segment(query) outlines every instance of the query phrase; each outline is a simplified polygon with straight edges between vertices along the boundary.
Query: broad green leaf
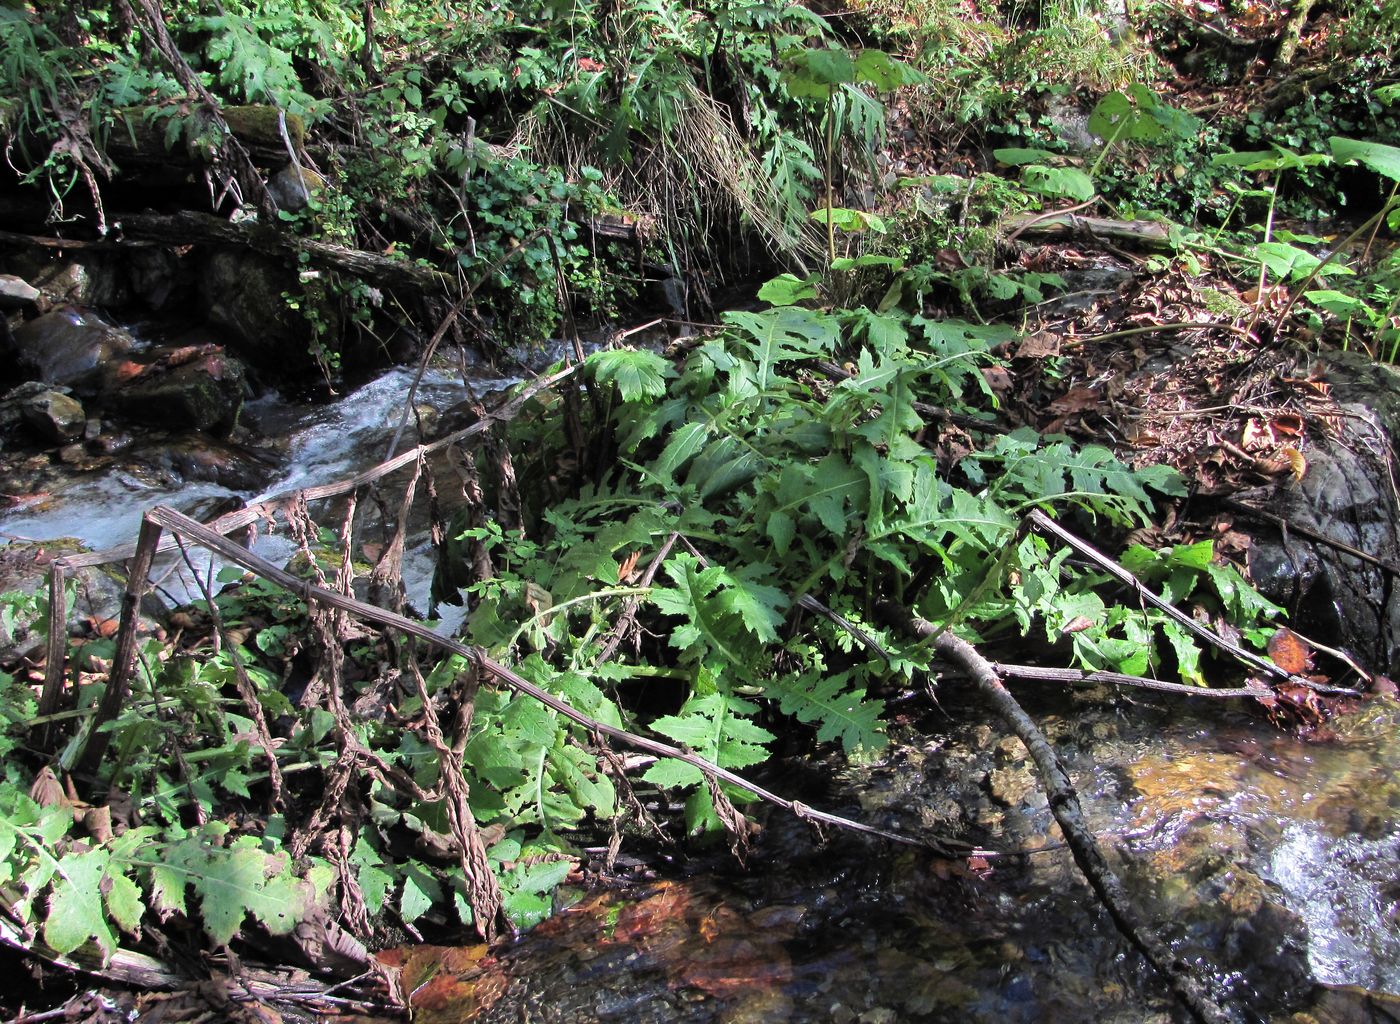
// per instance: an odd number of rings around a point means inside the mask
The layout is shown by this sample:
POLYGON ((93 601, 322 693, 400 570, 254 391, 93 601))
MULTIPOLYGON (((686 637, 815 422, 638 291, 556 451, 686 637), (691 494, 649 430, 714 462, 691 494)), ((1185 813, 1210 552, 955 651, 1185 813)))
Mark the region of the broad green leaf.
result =
POLYGON ((786 306, 817 297, 816 285, 820 280, 818 275, 812 274, 800 279, 791 273, 784 273, 766 282, 760 287, 757 296, 760 300, 767 302, 774 306, 786 306))
POLYGON ((874 213, 839 207, 831 208, 822 207, 812 212, 809 218, 824 226, 830 221, 834 226, 848 232, 860 232, 868 230, 878 234, 886 234, 887 227, 883 219, 874 213))
POLYGON ((1026 164, 1043 163, 1048 163, 1055 160, 1057 155, 1051 151, 1035 148, 1007 147, 993 150, 993 156, 998 162, 1010 166, 1021 166, 1026 164))
POLYGON ((1400 147, 1334 136, 1328 139, 1334 157, 1340 162, 1347 163, 1356 162, 1383 176, 1395 181, 1400 181, 1400 147))
POLYGON ((569 857, 535 862, 515 867, 501 878, 503 893, 503 908, 516 928, 527 929, 542 921, 551 912, 553 891, 562 883, 574 866, 574 860, 569 857))
POLYGON ((624 402, 658 398, 666 393, 666 380, 676 375, 670 363, 658 354, 647 350, 610 349, 594 353, 588 357, 587 364, 600 382, 615 384, 624 402))
POLYGON ((399 912, 405 924, 412 925, 436 903, 442 901, 444 894, 440 885, 426 869, 411 861, 404 869, 404 879, 399 901, 399 912))
POLYGON ((928 80, 926 76, 911 65, 895 58, 883 51, 876 49, 864 49, 856 56, 854 64, 854 82, 871 86, 876 92, 888 92, 905 86, 919 84, 928 80))
POLYGON ((1047 166, 1038 164, 1028 164, 1022 168, 1022 181, 1026 188, 1039 194, 1054 197, 1066 197, 1081 201, 1087 201, 1095 195, 1096 189, 1092 180, 1086 173, 1076 168, 1047 166))
POLYGON ((104 909, 101 893, 103 879, 109 865, 109 856, 106 850, 99 848, 84 852, 70 852, 62 857, 48 901, 48 912, 43 929, 44 941, 59 954, 69 954, 91 939, 95 941, 105 960, 116 950, 117 942, 104 909))
POLYGON ((1332 290, 1323 289, 1305 292, 1305 297, 1316 306, 1338 317, 1348 317, 1363 316, 1369 318, 1375 315, 1373 310, 1362 300, 1352 295, 1332 290))

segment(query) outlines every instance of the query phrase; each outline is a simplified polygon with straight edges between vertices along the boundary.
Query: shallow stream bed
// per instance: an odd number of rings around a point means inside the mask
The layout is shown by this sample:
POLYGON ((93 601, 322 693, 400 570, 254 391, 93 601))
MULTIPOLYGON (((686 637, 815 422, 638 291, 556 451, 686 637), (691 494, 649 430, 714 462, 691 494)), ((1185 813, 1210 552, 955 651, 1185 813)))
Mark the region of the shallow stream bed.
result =
MULTIPOLYGON (((984 724, 972 695, 947 694, 944 705, 957 713, 921 734, 906 728, 888 760, 833 775, 835 765, 803 765, 767 781, 784 792, 884 827, 976 839, 992 849, 1042 852, 951 863, 838 834, 823 845, 789 816, 770 815, 746 871, 706 858, 693 875, 629 890, 592 893, 513 944, 446 951, 424 946, 395 952, 424 1021, 897 1022, 1163 1021, 1185 1019, 1138 955, 1129 949, 1076 872, 1017 741, 984 724)), ((1035 712, 1069 765, 1091 820, 1144 916, 1188 958, 1205 966, 1242 1020, 1386 1021, 1400 1019, 1400 747, 1396 704, 1375 700, 1336 722, 1337 739, 1307 741, 1280 734, 1255 714, 1218 704, 1106 702, 1047 696, 1035 712)))

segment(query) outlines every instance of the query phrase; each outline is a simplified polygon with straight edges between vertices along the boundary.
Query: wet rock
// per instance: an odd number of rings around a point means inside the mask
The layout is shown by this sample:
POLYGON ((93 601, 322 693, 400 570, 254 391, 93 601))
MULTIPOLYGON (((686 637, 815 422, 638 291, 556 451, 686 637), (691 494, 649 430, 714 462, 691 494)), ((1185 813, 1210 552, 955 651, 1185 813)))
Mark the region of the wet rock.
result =
POLYGON ((137 347, 135 340, 129 333, 104 322, 90 313, 71 307, 47 313, 18 327, 12 334, 15 357, 18 363, 46 383, 68 385, 81 394, 94 394, 102 389, 104 370, 110 361, 125 356, 137 347))
POLYGON ((41 292, 22 279, 11 274, 0 274, 0 307, 7 308, 19 308, 33 303, 40 298, 41 292))
MULTIPOLYGON (((107 630, 120 616, 125 583, 110 567, 83 567, 70 573, 74 596, 68 610, 67 623, 69 635, 82 636, 107 630)), ((53 558, 82 551, 82 547, 69 539, 44 544, 16 543, 0 545, 0 593, 40 594, 45 592, 50 564, 53 558)), ((40 609, 36 604, 26 604, 12 606, 14 617, 10 630, 0 630, 0 663, 38 654, 47 639, 39 627, 40 609)), ((153 631, 169 612, 156 595, 148 593, 142 604, 143 627, 153 631)))
POLYGON ((1006 767, 995 769, 988 774, 988 790, 993 799, 1006 807, 1018 807, 1036 788, 1036 781, 1032 773, 1025 767, 1006 767))
POLYGON ((176 307, 188 301, 195 285, 193 272, 179 256, 169 249, 157 247, 144 247, 132 250, 127 267, 130 290, 134 297, 153 311, 160 311, 176 307))
POLYGON ((268 189, 274 201, 280 209, 294 212, 304 209, 308 204, 309 199, 322 193, 326 186, 325 179, 315 171, 305 167, 298 168, 289 164, 269 180, 268 189))
POLYGON ((311 368, 312 364, 308 351, 309 331, 305 321, 288 306, 282 294, 299 289, 295 272, 282 265, 255 255, 231 251, 220 251, 210 255, 201 268, 199 286, 211 325, 229 339, 230 345, 255 364, 292 372, 311 368))
POLYGON ((277 464, 276 456, 241 446, 221 443, 194 434, 160 444, 148 446, 133 456, 141 475, 149 482, 171 485, 187 482, 212 482, 236 491, 254 491, 263 489, 270 481, 277 464))
POLYGON ((47 390, 22 401, 21 412, 27 425, 47 442, 60 443, 71 441, 80 436, 86 427, 87 417, 82 405, 74 398, 58 390, 47 390))
POLYGON ((9 259, 7 269, 23 278, 40 291, 45 299, 54 304, 69 303, 84 306, 114 308, 126 305, 130 301, 126 272, 127 255, 94 252, 58 257, 31 251, 9 259))
POLYGON ((223 352, 215 350, 196 354, 191 360, 147 372, 109 397, 110 404, 131 419, 153 425, 171 428, 190 428, 225 436, 236 426, 247 388, 246 374, 241 362, 223 352))
MULTIPOLYGON (((1285 520, 1389 562, 1400 562, 1400 515, 1388 465, 1400 433, 1400 370, 1346 353, 1328 355, 1328 380, 1347 417, 1345 437, 1319 438, 1305 450, 1309 468, 1301 481, 1291 481, 1274 491, 1242 492, 1239 500, 1265 509, 1285 520)), ((1373 669, 1392 675, 1400 670, 1400 594, 1386 570, 1293 532, 1285 536, 1271 526, 1251 524, 1252 542, 1247 559, 1251 578, 1265 595, 1286 607, 1302 631, 1332 645, 1345 647, 1373 669)))
POLYGON ((29 381, 16 386, 0 397, 0 434, 7 434, 19 427, 24 421, 23 406, 26 401, 52 389, 41 382, 29 381))

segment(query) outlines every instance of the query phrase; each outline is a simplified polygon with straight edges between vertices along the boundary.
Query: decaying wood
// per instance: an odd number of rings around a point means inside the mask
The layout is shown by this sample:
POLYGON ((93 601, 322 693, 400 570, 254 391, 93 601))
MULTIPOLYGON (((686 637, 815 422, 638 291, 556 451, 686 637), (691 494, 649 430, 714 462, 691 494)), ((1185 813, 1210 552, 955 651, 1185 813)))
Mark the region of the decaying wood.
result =
POLYGON ((119 219, 125 234, 134 238, 159 241, 169 245, 199 244, 246 248, 277 258, 292 258, 304 253, 314 264, 343 272, 390 287, 416 288, 436 292, 451 292, 457 289, 457 278, 409 261, 391 259, 378 253, 360 250, 295 235, 272 226, 270 222, 233 222, 216 216, 190 211, 182 211, 174 214, 139 213, 122 215, 119 219))
MULTIPOLYGON (((172 146, 167 145, 164 122, 154 122, 144 119, 140 107, 113 111, 114 122, 106 141, 106 151, 122 169, 135 165, 157 165, 164 167, 184 162, 193 167, 205 164, 205 154, 195 147, 188 132, 172 146)), ((220 108, 220 113, 229 132, 245 149, 254 165, 266 168, 279 168, 289 160, 280 129, 278 108, 266 105, 227 105, 220 108)), ((298 152, 304 149, 306 136, 304 120, 294 113, 284 113, 289 141, 298 152)))
POLYGON ((1140 920, 1125 889, 1106 859, 1086 821, 1075 790, 1064 767, 1048 741, 1003 684, 993 666, 966 641, 918 617, 904 607, 886 603, 880 611, 892 624, 913 636, 932 640, 936 652, 963 668, 1004 721, 1026 747, 1038 771, 1051 810, 1064 835, 1079 868, 1125 938, 1162 974, 1175 994, 1197 1019, 1208 1024, 1229 1024, 1234 1018, 1211 996, 1207 981, 1186 961, 1176 956, 1167 944, 1140 920))
POLYGON ((1010 234, 1047 241, 1060 241, 1074 239, 1111 242, 1120 245, 1154 251, 1169 250, 1173 245, 1170 235, 1171 226, 1157 221, 1125 220, 1081 216, 1074 213, 1062 213, 1048 217, 1038 214, 1020 214, 1008 218, 1001 223, 1001 227, 1010 234))
POLYGON ((1300 44, 1302 32, 1316 0, 1293 0, 1292 9, 1281 31, 1277 50, 1270 69, 1273 74, 1284 73, 1291 66, 1300 44))

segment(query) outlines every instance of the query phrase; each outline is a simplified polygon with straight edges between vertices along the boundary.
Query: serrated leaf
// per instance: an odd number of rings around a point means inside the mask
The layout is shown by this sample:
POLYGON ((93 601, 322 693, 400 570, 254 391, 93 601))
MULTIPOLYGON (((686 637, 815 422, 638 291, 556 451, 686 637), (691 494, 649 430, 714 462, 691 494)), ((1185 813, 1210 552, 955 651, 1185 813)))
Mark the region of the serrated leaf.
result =
MULTIPOLYGON (((664 717, 652 723, 652 729, 689 748, 701 757, 723 768, 741 768, 766 760, 768 753, 764 746, 775 738, 773 734, 752 722, 748 716, 756 712, 756 706, 742 699, 717 692, 689 699, 677 715, 664 717)), ((674 788, 701 784, 703 777, 699 769, 679 761, 663 760, 652 766, 644 776, 647 781, 674 788)))
POLYGON ((123 931, 134 936, 139 933, 140 923, 145 911, 145 906, 142 900, 140 887, 132 880, 120 872, 112 871, 107 875, 109 886, 105 898, 107 908, 111 917, 123 931))
POLYGON ((839 741, 849 755, 883 749, 887 742, 880 716, 884 709, 882 701, 866 700, 864 689, 848 689, 850 672, 824 676, 788 676, 769 681, 765 688, 769 695, 778 697, 783 713, 792 715, 804 723, 818 723, 818 742, 839 741))
POLYGON ((59 954, 71 953, 90 940, 95 941, 105 960, 117 949, 117 941, 104 910, 101 894, 101 883, 109 863, 109 856, 106 850, 99 848, 84 852, 71 852, 63 857, 54 878, 53 887, 48 899, 48 912, 43 929, 44 941, 59 954))
POLYGON ((757 383, 760 390, 767 391, 773 386, 776 366, 785 361, 829 355, 839 339, 839 327, 833 317, 800 307, 783 306, 760 312, 733 311, 723 314, 725 322, 742 329, 750 337, 746 344, 757 362, 757 383))
POLYGON ((291 873, 289 857, 285 854, 270 854, 251 846, 236 846, 225 849, 208 847, 199 849, 186 846, 182 863, 190 870, 194 890, 200 897, 201 917, 206 931, 215 945, 226 945, 237 933, 250 913, 273 934, 283 934, 291 930, 308 910, 308 887, 291 873))
POLYGON ((647 350, 613 349, 594 353, 588 357, 587 363, 598 381, 615 384, 624 402, 631 402, 662 397, 666 392, 666 380, 676 375, 670 363, 658 354, 647 350))
POLYGON ((574 866, 574 861, 569 858, 536 862, 516 867, 502 878, 503 908, 515 926, 522 929, 532 927, 550 914, 553 891, 562 883, 574 866))
POLYGON ((720 608, 737 616, 747 630, 763 642, 773 642, 777 640, 777 628, 783 623, 789 599, 780 589, 759 583, 731 577, 728 584, 718 595, 718 603, 720 608))

